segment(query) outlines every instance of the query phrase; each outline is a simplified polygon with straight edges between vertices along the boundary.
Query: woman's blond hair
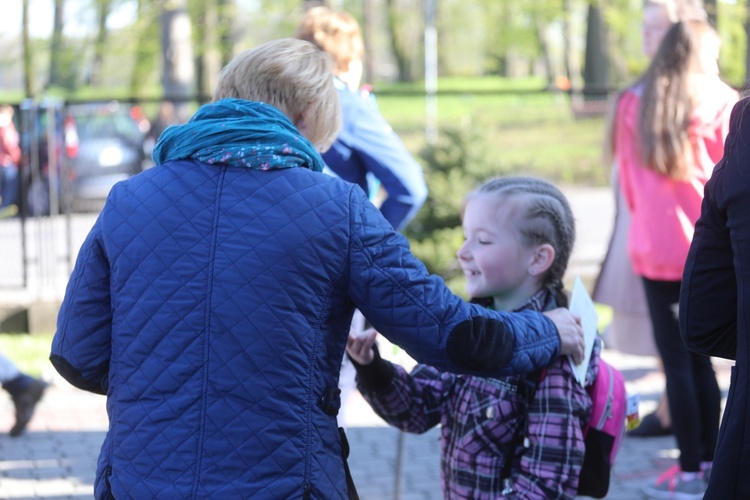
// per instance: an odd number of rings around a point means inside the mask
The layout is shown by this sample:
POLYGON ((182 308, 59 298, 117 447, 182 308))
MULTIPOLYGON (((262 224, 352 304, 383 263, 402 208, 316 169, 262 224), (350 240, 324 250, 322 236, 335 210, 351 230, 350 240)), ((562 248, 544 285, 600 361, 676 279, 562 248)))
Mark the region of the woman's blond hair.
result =
POLYGON ((319 6, 307 10, 297 29, 296 37, 310 42, 333 57, 334 63, 334 73, 344 72, 348 71, 349 63, 354 60, 361 60, 364 52, 364 45, 360 27, 355 18, 346 12, 336 11, 324 6, 319 6))
POLYGON ((333 81, 330 57, 319 50, 312 44, 302 40, 288 38, 265 43, 236 56, 220 73, 213 95, 214 101, 226 98, 235 98, 266 103, 275 107, 285 114, 296 126, 304 116, 305 120, 305 136, 321 151, 327 150, 333 142, 341 126, 341 114, 339 100, 333 81))

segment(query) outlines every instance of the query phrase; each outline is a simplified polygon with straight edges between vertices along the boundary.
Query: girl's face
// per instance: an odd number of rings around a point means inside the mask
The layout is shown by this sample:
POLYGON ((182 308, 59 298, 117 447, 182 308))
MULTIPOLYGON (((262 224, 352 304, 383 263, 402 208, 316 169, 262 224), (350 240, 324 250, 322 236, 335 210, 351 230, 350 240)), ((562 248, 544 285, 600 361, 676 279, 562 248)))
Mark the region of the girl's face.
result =
POLYGON ((511 198, 501 198, 493 194, 482 194, 471 198, 465 209, 463 219, 463 228, 465 239, 457 254, 460 265, 466 277, 466 289, 470 296, 479 298, 494 297, 496 310, 511 310, 519 306, 540 289, 540 277, 532 275, 529 271, 534 259, 534 249, 524 244, 516 225, 520 207, 518 200, 511 198))
POLYGON ((666 5, 650 4, 644 7, 642 23, 642 49, 645 56, 650 60, 654 57, 662 40, 673 23, 669 16, 669 12, 666 5))

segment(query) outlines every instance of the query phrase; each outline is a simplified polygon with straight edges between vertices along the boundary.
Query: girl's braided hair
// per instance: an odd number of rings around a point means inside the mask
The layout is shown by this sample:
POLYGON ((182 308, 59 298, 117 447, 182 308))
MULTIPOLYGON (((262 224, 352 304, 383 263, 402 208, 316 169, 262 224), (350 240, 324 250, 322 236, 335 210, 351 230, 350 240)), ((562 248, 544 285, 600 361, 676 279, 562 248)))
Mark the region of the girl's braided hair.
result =
POLYGON ((575 240, 575 223, 572 211, 565 195, 551 183, 537 178, 512 176, 492 179, 484 183, 466 197, 462 211, 472 197, 483 194, 495 194, 501 197, 508 196, 518 197, 522 208, 518 221, 518 229, 524 243, 530 246, 549 244, 555 249, 555 256, 552 264, 543 277, 543 285, 552 288, 558 306, 565 308, 568 304, 568 298, 564 290, 563 281, 575 240))

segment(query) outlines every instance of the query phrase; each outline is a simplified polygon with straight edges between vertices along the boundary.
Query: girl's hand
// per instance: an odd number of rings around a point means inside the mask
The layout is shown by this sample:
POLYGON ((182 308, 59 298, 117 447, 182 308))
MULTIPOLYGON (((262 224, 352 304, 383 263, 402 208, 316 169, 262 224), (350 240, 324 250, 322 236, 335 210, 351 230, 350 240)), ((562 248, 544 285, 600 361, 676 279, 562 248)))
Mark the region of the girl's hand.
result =
POLYGON ((351 331, 349 336, 346 349, 347 353, 353 360, 361 365, 369 365, 374 360, 374 355, 373 346, 378 333, 376 330, 371 328, 360 332, 351 331))

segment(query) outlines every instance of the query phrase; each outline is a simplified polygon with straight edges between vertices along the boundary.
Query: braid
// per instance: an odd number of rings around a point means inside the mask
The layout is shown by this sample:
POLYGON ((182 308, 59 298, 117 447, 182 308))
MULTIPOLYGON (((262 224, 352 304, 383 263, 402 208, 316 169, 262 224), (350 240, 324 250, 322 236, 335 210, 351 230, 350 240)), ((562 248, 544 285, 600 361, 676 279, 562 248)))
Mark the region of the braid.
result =
POLYGON ((524 209, 519 226, 520 234, 528 245, 550 244, 555 250, 554 261, 543 277, 543 285, 550 288, 555 296, 558 306, 565 307, 569 303, 562 283, 572 251, 575 239, 575 223, 573 213, 565 195, 551 183, 540 179, 529 177, 503 177, 489 180, 467 196, 466 201, 477 195, 493 193, 499 196, 516 196, 522 200, 524 209))

